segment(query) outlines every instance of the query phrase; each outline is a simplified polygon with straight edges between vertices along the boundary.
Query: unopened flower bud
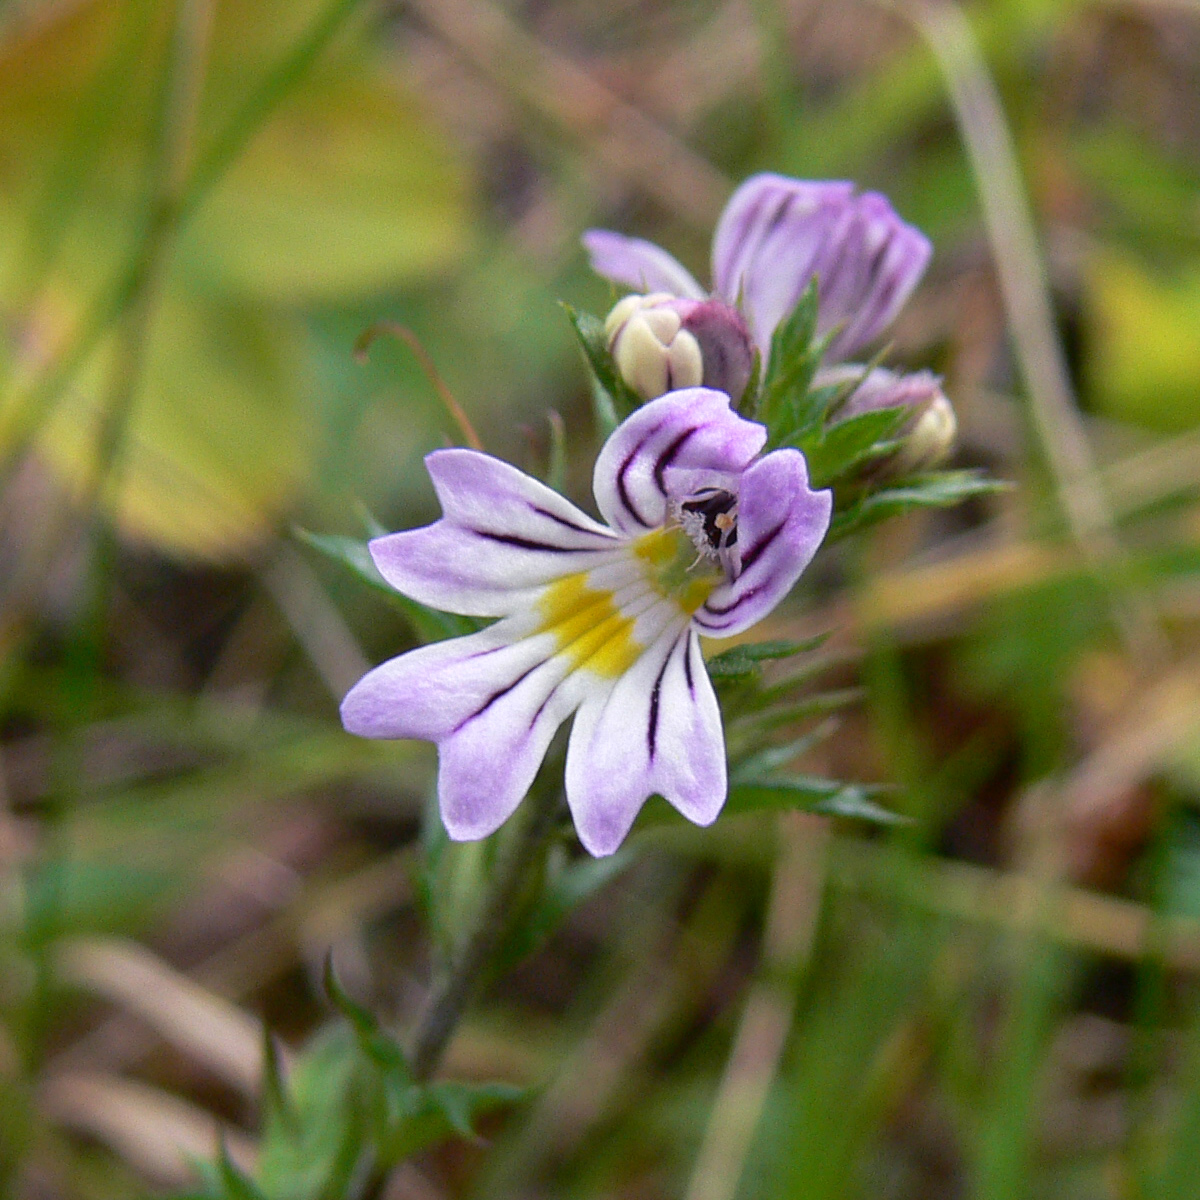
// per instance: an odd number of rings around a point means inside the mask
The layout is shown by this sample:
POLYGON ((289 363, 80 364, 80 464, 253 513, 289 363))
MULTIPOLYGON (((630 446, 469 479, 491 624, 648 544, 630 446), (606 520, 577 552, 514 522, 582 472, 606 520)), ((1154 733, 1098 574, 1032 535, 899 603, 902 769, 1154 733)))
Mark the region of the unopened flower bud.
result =
MULTIPOLYGON (((904 443, 896 454, 880 465, 891 475, 907 474, 934 466, 946 456, 953 444, 958 429, 954 408, 940 387, 940 378, 927 370, 903 375, 881 367, 869 371, 838 411, 838 419, 844 419, 884 408, 906 407, 912 410, 912 417, 901 427, 898 436, 904 443)), ((820 371, 817 381, 821 386, 853 381, 860 369, 850 365, 820 371)))
POLYGON ((627 296, 612 309, 605 323, 608 344, 621 377, 641 396, 648 400, 677 389, 702 385, 727 393, 737 403, 748 382, 752 368, 753 352, 749 332, 739 313, 719 301, 678 298, 666 293, 627 296))

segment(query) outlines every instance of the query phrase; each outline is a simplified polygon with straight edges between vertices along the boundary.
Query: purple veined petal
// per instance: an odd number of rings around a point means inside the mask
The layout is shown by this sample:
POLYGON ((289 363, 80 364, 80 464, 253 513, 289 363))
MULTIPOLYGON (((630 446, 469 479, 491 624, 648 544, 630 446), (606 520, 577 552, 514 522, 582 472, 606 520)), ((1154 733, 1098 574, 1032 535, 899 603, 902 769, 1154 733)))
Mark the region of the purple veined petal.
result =
POLYGON ((404 594, 445 611, 481 616, 503 616, 527 607, 541 587, 564 575, 584 571, 606 560, 622 543, 613 533, 546 486, 503 461, 470 449, 451 449, 432 452, 425 460, 445 517, 431 525, 374 539, 369 545, 373 559, 386 580, 404 594))
POLYGON ((809 488, 806 462, 800 451, 788 448, 771 452, 743 474, 738 504, 738 546, 741 552, 741 570, 737 579, 716 589, 692 618, 702 634, 713 637, 727 637, 747 629, 763 618, 783 599, 813 557, 828 529, 832 508, 832 493, 828 490, 814 491, 809 488))
POLYGON ((583 700, 571 732, 566 763, 566 792, 578 834, 584 847, 595 856, 611 854, 620 846, 646 799, 659 792, 689 819, 704 825, 714 820, 724 801, 727 787, 723 730, 715 696, 703 665, 695 632, 679 623, 667 630, 620 679, 605 692, 595 691, 583 700))
POLYGON ((594 469, 593 488, 599 510, 608 523, 625 534, 638 535, 662 525, 668 516, 668 498, 692 492, 696 479, 711 481, 726 476, 735 479, 761 450, 767 435, 765 428, 732 412, 728 395, 704 387, 674 391, 639 408, 612 433, 601 450, 594 469))
POLYGON ((570 661, 558 653, 554 636, 536 634, 537 614, 510 617, 474 635, 417 648, 372 670, 349 691, 342 704, 342 722, 351 733, 378 738, 418 738, 439 744, 438 792, 443 821, 452 839, 469 840, 486 836, 506 821, 530 787, 555 731, 592 689, 608 685, 585 671, 572 671, 570 661))
POLYGON ((585 232, 581 238, 593 270, 603 277, 641 293, 666 292, 674 296, 700 300, 707 294, 687 269, 665 250, 646 240, 628 237, 611 231, 594 229, 585 232))
POLYGON ((490 699, 439 744, 438 796, 442 820, 451 839, 461 841, 487 837, 508 819, 530 788, 556 731, 592 690, 606 690, 607 683, 585 671, 572 671, 563 657, 554 657, 516 680, 507 690, 490 699))
POLYGON ((853 200, 854 184, 843 181, 802 181, 771 174, 751 176, 735 193, 723 213, 714 235, 713 256, 714 292, 729 303, 741 303, 760 351, 766 356, 775 327, 793 309, 814 274, 814 268, 835 227, 853 200))
POLYGON ((932 252, 931 244, 919 230, 901 220, 883 195, 868 192, 856 199, 851 220, 832 234, 817 270, 821 286, 818 330, 822 333, 838 328, 826 354, 831 361, 842 361, 875 340, 893 320, 922 277, 932 252))
POLYGON ((367 673, 347 694, 340 705, 343 724, 350 733, 373 738, 409 738, 438 741, 450 735, 467 717, 548 658, 555 648, 552 636, 534 636, 539 618, 535 610, 508 618, 468 636, 425 645, 387 661, 367 673))

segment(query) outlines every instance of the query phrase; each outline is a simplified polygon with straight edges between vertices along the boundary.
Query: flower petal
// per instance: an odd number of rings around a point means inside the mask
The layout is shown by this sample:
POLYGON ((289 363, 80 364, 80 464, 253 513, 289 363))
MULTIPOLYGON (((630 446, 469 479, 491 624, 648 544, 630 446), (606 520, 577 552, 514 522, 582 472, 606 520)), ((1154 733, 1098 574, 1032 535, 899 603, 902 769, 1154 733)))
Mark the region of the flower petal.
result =
POLYGON ((537 617, 525 614, 508 618, 475 634, 418 648, 385 663, 365 675, 342 702, 342 722, 350 732, 369 737, 425 739, 439 745, 438 791, 443 821, 451 838, 464 841, 489 835, 509 817, 529 789, 555 731, 593 688, 607 686, 587 672, 571 670, 570 660, 554 653, 559 648, 553 635, 536 633, 537 617))
POLYGON ((839 329, 827 352, 830 361, 839 361, 875 339, 894 318, 925 270, 932 248, 923 234, 899 218, 885 197, 877 193, 854 194, 854 185, 844 181, 812 182, 759 174, 740 186, 721 217, 714 241, 714 277, 717 294, 732 302, 740 297, 755 339, 765 356, 775 327, 792 311, 814 275, 820 283, 818 333, 839 329))
POLYGON ((809 488, 806 462, 800 451, 788 448, 769 453, 743 474, 738 503, 738 547, 741 552, 741 570, 736 580, 717 588, 692 618, 704 635, 723 638, 741 632, 766 616, 789 591, 813 557, 828 529, 832 508, 832 493, 828 490, 814 491, 809 488))
POLYGON ((373 738, 409 738, 438 741, 448 736, 463 722, 549 656, 555 648, 552 636, 535 636, 539 618, 532 612, 508 618, 471 635, 422 646, 392 659, 369 671, 347 694, 340 705, 343 724, 350 733, 373 738))
POLYGON ((669 253, 650 242, 605 230, 592 229, 581 236, 593 270, 603 277, 641 293, 664 292, 683 298, 704 299, 705 292, 690 273, 669 253))
POLYGON ((813 275, 815 264, 833 229, 853 198, 854 184, 840 181, 817 182, 796 180, 770 173, 752 176, 735 191, 718 222, 713 245, 714 292, 729 303, 741 303, 760 351, 766 356, 775 326, 792 311, 813 275))
POLYGON ((826 353, 831 361, 841 361, 875 340, 893 320, 917 284, 928 263, 932 246, 921 232, 900 219, 884 196, 868 192, 857 198, 849 218, 832 233, 815 268, 820 281, 819 333, 838 329, 826 353))
POLYGON ((369 545, 375 563, 387 581, 404 594, 442 610, 478 616, 502 616, 526 608, 539 588, 566 574, 584 571, 605 561, 621 540, 557 493, 512 466, 483 453, 463 448, 431 452, 425 460, 445 517, 429 526, 375 538, 369 545))
POLYGON ((700 654, 698 640, 691 628, 673 626, 606 693, 594 692, 583 700, 571 732, 566 763, 566 792, 582 845, 596 857, 613 853, 625 837, 648 796, 660 793, 689 819, 704 825, 714 820, 726 797, 727 783, 723 732, 718 706, 700 654))
POLYGON ((728 395, 702 387, 674 391, 639 408, 612 433, 600 452, 594 469, 593 488, 599 510, 609 524, 626 534, 637 535, 662 525, 668 516, 668 498, 691 494, 698 481, 709 486, 726 475, 735 488, 737 477, 761 450, 766 438, 766 429, 733 413, 728 395))
POLYGON ((570 667, 560 658, 553 658, 513 683, 505 693, 492 699, 439 744, 438 796, 443 822, 452 840, 473 840, 490 835, 512 814, 532 784, 555 732, 592 688, 605 686, 596 678, 583 671, 568 672, 570 667))

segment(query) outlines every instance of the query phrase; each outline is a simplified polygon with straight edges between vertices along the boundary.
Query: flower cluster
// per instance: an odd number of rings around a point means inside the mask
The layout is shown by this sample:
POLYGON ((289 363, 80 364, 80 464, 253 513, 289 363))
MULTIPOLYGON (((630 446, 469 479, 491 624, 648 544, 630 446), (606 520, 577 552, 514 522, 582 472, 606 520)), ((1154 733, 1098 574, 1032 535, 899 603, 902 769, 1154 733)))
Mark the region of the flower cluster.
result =
POLYGON ((478 839, 498 829, 525 796, 559 726, 573 716, 566 757, 566 795, 581 842, 595 856, 615 851, 647 798, 658 793, 696 824, 714 821, 726 797, 727 773, 721 716, 699 641, 740 634, 765 617, 791 589, 827 534, 833 508, 832 492, 811 488, 805 456, 792 446, 763 453, 770 431, 735 411, 755 368, 772 354, 773 336, 815 279, 819 287, 818 336, 824 338, 823 382, 852 379, 840 418, 890 406, 911 410, 907 433, 914 448, 953 433, 953 416, 934 378, 847 366, 845 361, 879 337, 914 288, 929 258, 929 243, 877 194, 858 194, 848 183, 810 183, 761 174, 744 183, 731 200, 715 230, 711 295, 667 252, 645 241, 593 229, 583 239, 597 273, 636 291, 615 306, 604 329, 614 368, 644 404, 614 430, 599 453, 592 482, 599 522, 538 481, 485 453, 462 449, 435 451, 425 460, 444 515, 432 525, 372 540, 371 557, 388 583, 416 601, 449 612, 496 620, 476 633, 406 652, 371 671, 346 695, 341 712, 346 729, 367 737, 425 739, 438 744, 440 813, 452 839, 478 839))
POLYGON ((640 408, 609 437, 596 462, 593 487, 602 525, 544 485, 498 459, 472 450, 436 450, 426 461, 445 516, 432 526, 375 539, 370 551, 386 580, 409 597, 446 611, 500 619, 480 632, 413 650, 373 670, 350 691, 341 708, 346 729, 368 737, 429 739, 439 746, 439 798, 445 827, 454 839, 482 838, 503 824, 526 793, 560 723, 575 713, 567 752, 566 793, 581 841, 596 856, 616 850, 647 797, 659 792, 689 819, 704 825, 714 820, 726 796, 726 769, 720 712, 700 654, 699 637, 727 638, 759 622, 788 593, 824 538, 832 508, 831 492, 810 490, 803 455, 790 448, 759 456, 768 431, 732 412, 727 394, 700 388, 672 392, 640 408))

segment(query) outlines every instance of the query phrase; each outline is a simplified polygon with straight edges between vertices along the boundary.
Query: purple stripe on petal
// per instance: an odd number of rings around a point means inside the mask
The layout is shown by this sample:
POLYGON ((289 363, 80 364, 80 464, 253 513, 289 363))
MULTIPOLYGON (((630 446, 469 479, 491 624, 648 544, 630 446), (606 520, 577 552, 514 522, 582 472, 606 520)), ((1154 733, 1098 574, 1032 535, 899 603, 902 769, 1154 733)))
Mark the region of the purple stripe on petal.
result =
POLYGON ((763 426, 744 420, 731 410, 729 396, 706 388, 694 388, 672 392, 646 404, 621 424, 607 440, 596 462, 593 484, 597 504, 604 518, 616 528, 632 536, 664 523, 669 513, 668 498, 688 494, 697 477, 716 484, 729 475, 735 478, 755 458, 767 436, 763 426))
POLYGON ((714 240, 714 277, 716 294, 733 303, 739 296, 756 342, 765 356, 775 328, 793 309, 814 275, 819 280, 819 333, 837 329, 828 357, 836 362, 877 338, 908 298, 927 265, 931 248, 925 236, 899 218, 885 197, 875 192, 855 196, 853 185, 843 181, 809 182, 762 174, 751 178, 734 194, 719 223, 714 240))
POLYGON ((644 801, 652 794, 661 794, 689 819, 705 825, 713 820, 723 804, 727 788, 723 730, 713 688, 701 665, 694 631, 676 624, 648 649, 641 659, 606 692, 588 696, 577 713, 569 742, 566 773, 567 794, 581 842, 594 856, 612 853, 624 839, 644 801))
POLYGON ((491 834, 508 818, 528 791, 557 728, 583 700, 589 684, 584 672, 567 673, 567 666, 557 657, 529 672, 439 744, 438 804, 449 836, 456 840, 473 840, 491 834))
POLYGON ((555 650, 553 637, 529 637, 538 623, 535 613, 505 619, 473 635, 424 646, 387 661, 364 676, 345 697, 340 710, 346 730, 365 737, 441 740, 481 709, 496 692, 506 688, 544 660, 555 650))
POLYGON ((555 492, 506 463, 470 449, 436 451, 425 459, 445 516, 432 525, 375 539, 369 544, 374 561, 387 581, 408 596, 443 610, 481 616, 502 616, 526 608, 539 589, 566 573, 588 570, 606 560, 620 545, 620 539, 555 492))
POLYGON ((776 324, 792 310, 814 272, 814 266, 832 228, 853 196, 853 184, 841 181, 801 181, 770 174, 753 175, 734 194, 721 217, 714 236, 713 267, 715 293, 730 303, 741 303, 760 351, 766 356, 776 324))
POLYGON ((738 543, 742 553, 742 567, 737 579, 716 589, 692 620, 710 637, 732 636, 758 622, 782 600, 811 560, 828 529, 832 506, 832 494, 829 490, 815 491, 809 489, 806 464, 802 454, 791 448, 772 452, 753 464, 742 476, 738 509, 738 543))
POLYGON ((705 292, 690 273, 669 253, 650 242, 604 230, 588 230, 582 237, 583 244, 589 255, 592 269, 607 279, 641 293, 665 292, 678 297, 700 300, 705 297, 705 292))

